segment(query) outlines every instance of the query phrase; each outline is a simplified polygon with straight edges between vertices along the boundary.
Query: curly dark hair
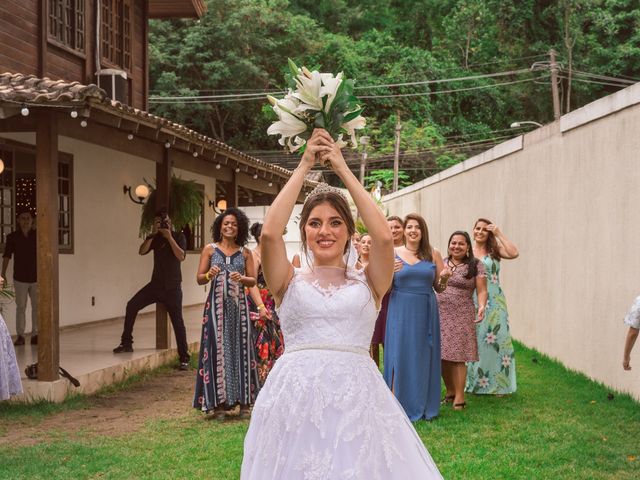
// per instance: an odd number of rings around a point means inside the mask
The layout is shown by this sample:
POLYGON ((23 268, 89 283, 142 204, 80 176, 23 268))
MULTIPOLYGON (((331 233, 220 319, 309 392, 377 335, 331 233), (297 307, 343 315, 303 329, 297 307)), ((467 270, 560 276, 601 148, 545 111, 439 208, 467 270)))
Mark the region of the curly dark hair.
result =
POLYGON ((261 243, 260 242, 260 238, 263 224, 259 222, 256 222, 251 225, 250 230, 251 235, 253 236, 257 244, 261 243))
POLYGON ((212 237, 214 242, 220 242, 222 239, 221 229, 222 223, 225 217, 231 215, 235 217, 237 222, 238 230, 237 236, 235 241, 238 246, 244 246, 247 244, 249 235, 249 220, 245 213, 240 209, 233 207, 229 207, 216 217, 211 228, 212 237))

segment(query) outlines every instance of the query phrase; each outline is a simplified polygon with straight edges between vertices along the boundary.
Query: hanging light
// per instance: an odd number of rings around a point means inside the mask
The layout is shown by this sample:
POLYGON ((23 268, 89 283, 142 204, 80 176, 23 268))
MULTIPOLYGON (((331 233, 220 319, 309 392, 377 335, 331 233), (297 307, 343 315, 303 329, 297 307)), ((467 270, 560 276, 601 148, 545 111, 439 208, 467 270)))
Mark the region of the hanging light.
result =
POLYGON ((80 122, 80 126, 83 128, 87 127, 88 124, 86 120, 84 119, 80 122))
POLYGON ((164 145, 166 149, 169 149, 171 147, 171 143, 168 141, 166 141, 164 145))
POLYGON ((215 168, 219 170, 221 168, 221 164, 217 163, 219 164, 216 164, 215 168))
POLYGON ((194 158, 198 157, 198 152, 196 151, 194 151, 192 155, 193 155, 194 158))
POLYGON ((258 175, 256 172, 253 176, 253 179, 258 179, 258 175))
POLYGON ((270 187, 274 186, 273 185, 273 182, 269 182, 268 185, 270 187))
POLYGON ((130 133, 127 135, 127 139, 129 140, 133 140, 134 136, 132 133, 130 133))
POLYGON ((239 173, 240 172, 240 168, 238 166, 235 170, 236 173, 239 173))
POLYGON ((26 117, 27 116, 28 116, 30 112, 27 106, 25 105, 24 104, 21 110, 21 115, 26 117))
POLYGON ((71 118, 75 119, 76 118, 78 117, 78 113, 77 110, 72 110, 70 113, 71 118))

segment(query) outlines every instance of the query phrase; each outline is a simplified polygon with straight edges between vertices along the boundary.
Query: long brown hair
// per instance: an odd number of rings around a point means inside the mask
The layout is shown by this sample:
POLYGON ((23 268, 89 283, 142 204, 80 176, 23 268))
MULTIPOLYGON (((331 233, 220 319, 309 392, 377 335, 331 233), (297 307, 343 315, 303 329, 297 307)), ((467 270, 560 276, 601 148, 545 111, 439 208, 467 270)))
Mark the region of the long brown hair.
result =
MULTIPOLYGON (((405 216, 403 223, 403 230, 406 228, 408 221, 413 220, 417 222, 421 231, 421 239, 416 253, 418 258, 422 260, 426 260, 433 262, 432 246, 430 245, 428 228, 425 219, 417 213, 411 213, 405 216)), ((406 243, 406 236, 405 238, 405 245, 406 243)))
POLYGON ((307 199, 304 205, 301 213, 299 225, 303 251, 306 255, 308 250, 305 228, 306 224, 313 209, 320 204, 327 203, 336 210, 344 222, 347 228, 348 238, 344 248, 344 254, 348 251, 350 244, 350 240, 355 231, 355 223, 348 204, 346 200, 341 194, 329 191, 316 194, 307 199))
MULTIPOLYGON (((488 236, 485 249, 486 248, 489 255, 495 260, 500 261, 502 257, 501 257, 497 240, 494 235, 492 231, 487 231, 488 236)), ((485 218, 478 218, 474 224, 474 230, 479 222, 485 223, 488 225, 494 223, 489 220, 485 218)))

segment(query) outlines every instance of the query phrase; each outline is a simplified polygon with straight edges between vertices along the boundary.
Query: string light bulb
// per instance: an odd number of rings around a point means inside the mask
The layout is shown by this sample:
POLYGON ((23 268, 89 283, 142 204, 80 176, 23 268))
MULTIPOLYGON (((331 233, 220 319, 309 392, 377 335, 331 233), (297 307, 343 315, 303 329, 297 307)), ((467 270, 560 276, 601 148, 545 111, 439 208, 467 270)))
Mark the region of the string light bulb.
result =
POLYGON ((274 186, 273 185, 273 182, 269 182, 268 185, 270 187, 274 186))
POLYGON ((240 172, 240 168, 238 166, 235 170, 236 173, 239 173, 240 172))
POLYGON ((253 176, 253 179, 258 179, 258 175, 256 172, 253 176))
POLYGON ((129 140, 133 140, 134 136, 132 133, 130 133, 127 135, 127 139, 129 140))
POLYGON ((199 152, 195 151, 194 150, 193 155, 194 158, 198 157, 198 153, 199 152))
POLYGON ((71 118, 75 119, 76 118, 78 117, 78 112, 76 110, 72 110, 70 113, 71 118))
POLYGON ((86 128, 88 124, 86 120, 84 119, 80 122, 80 126, 83 128, 86 128))
POLYGON ((21 110, 21 115, 26 117, 27 116, 28 116, 30 112, 27 106, 25 105, 24 105, 21 110))
POLYGON ((219 170, 221 167, 222 166, 218 163, 219 164, 216 164, 215 168, 219 170))
POLYGON ((168 141, 166 141, 164 145, 166 149, 169 149, 171 147, 171 143, 168 141))

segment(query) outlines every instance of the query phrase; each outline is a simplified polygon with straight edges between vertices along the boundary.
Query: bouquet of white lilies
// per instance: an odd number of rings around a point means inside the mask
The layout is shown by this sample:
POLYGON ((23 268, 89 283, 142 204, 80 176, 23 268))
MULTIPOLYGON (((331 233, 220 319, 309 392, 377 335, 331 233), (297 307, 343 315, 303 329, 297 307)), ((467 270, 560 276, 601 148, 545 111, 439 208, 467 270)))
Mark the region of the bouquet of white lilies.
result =
POLYGON ((311 71, 304 67, 298 68, 293 61, 289 59, 289 66, 291 70, 292 80, 288 93, 283 99, 277 99, 271 96, 267 96, 279 120, 273 123, 267 130, 268 135, 280 135, 279 144, 285 146, 292 152, 303 152, 307 141, 310 137, 314 128, 325 128, 341 148, 347 145, 347 141, 343 140, 345 134, 349 137, 353 148, 357 147, 356 130, 364 128, 366 121, 361 114, 363 110, 358 99, 353 94, 354 80, 345 79, 341 71, 336 75, 311 71))

